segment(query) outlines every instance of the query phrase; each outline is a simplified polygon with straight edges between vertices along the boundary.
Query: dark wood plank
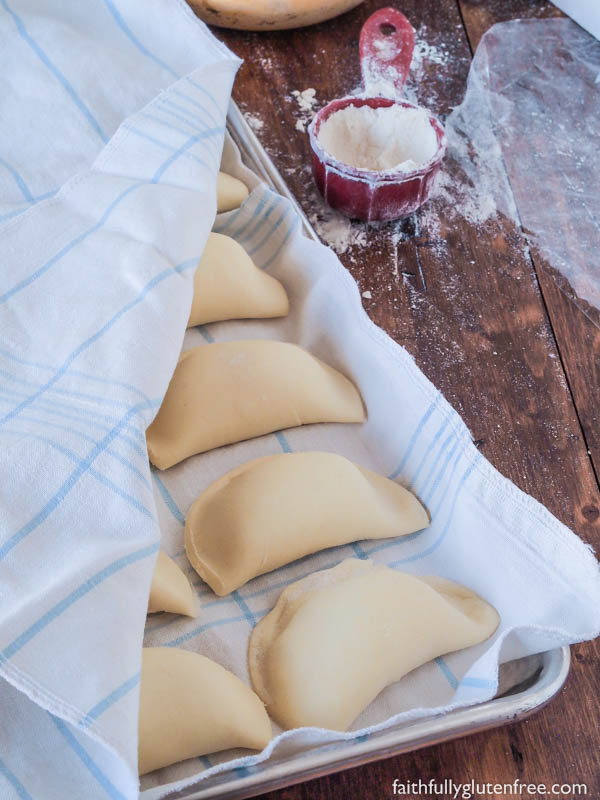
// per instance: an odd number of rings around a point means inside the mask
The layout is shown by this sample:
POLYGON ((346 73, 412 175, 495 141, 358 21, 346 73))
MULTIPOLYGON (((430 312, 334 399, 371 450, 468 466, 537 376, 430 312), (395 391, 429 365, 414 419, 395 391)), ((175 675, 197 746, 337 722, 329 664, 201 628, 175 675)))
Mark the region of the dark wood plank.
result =
POLYGON ((472 51, 474 52, 483 34, 494 24, 515 19, 526 19, 541 18, 564 17, 563 12, 547 0, 486 0, 482 2, 475 2, 471 0, 458 0, 463 19, 472 51))
MULTIPOLYGON (((494 218, 479 226, 448 217, 445 203, 436 200, 414 217, 399 224, 353 227, 355 242, 340 256, 363 290, 372 293, 365 306, 372 319, 412 353, 423 370, 461 413, 487 457, 505 474, 537 498, 588 541, 600 541, 600 522, 590 509, 600 507, 600 498, 534 269, 524 254, 520 232, 504 219, 494 218)), ((595 756, 596 710, 579 699, 598 697, 598 650, 593 644, 574 648, 581 659, 562 697, 530 721, 369 766, 269 795, 273 798, 390 796, 392 779, 413 780, 422 777, 511 781, 522 775, 536 782, 586 780, 590 787, 589 796, 600 796, 595 756)), ((320 105, 357 87, 360 77, 356 53, 360 26, 372 11, 388 4, 385 0, 369 0, 354 11, 328 23, 302 30, 265 34, 216 30, 217 35, 245 60, 233 95, 243 109, 264 124, 258 135, 309 216, 321 223, 327 214, 310 179, 307 136, 296 128, 300 110, 290 91, 314 88, 320 105)), ((411 87, 417 97, 443 117, 462 99, 471 53, 455 0, 408 0, 401 5, 428 47, 423 47, 419 86, 411 87)))

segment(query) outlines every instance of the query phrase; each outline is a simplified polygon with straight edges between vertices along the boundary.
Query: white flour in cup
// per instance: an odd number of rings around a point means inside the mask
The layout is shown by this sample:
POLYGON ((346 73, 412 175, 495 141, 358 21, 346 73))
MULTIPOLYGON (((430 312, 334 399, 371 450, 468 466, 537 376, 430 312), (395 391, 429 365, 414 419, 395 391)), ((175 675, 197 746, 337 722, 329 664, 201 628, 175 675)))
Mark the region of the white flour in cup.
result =
POLYGON ((320 125, 318 140, 327 153, 339 161, 360 169, 375 171, 410 172, 427 162, 436 154, 438 147, 437 139, 426 112, 419 108, 409 108, 398 105, 373 108, 367 105, 359 106, 350 105, 334 113, 320 125))

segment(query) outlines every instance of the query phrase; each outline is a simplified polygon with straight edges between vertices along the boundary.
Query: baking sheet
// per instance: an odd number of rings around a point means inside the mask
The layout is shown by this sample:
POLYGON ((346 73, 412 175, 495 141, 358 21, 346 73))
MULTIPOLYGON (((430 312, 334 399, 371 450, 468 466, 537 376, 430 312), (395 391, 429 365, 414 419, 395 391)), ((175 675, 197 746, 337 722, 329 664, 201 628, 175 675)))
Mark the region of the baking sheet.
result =
MULTIPOLYGON (((142 779, 143 797, 149 800, 163 796, 168 783, 176 791, 184 782, 192 782, 191 786, 177 793, 179 797, 245 796, 335 770, 498 724, 523 715, 547 701, 560 688, 568 670, 568 650, 559 649, 542 656, 533 656, 503 665, 497 699, 427 720, 403 722, 388 729, 373 731, 354 739, 334 734, 329 741, 312 742, 310 736, 282 741, 266 762, 254 764, 235 762, 226 767, 225 760, 246 755, 242 752, 216 755, 158 771, 142 779), (224 771, 205 778, 194 788, 193 783, 200 770, 214 769, 217 764, 224 771), (509 694, 517 686, 517 694, 509 694)), ((172 644, 195 647, 196 636, 203 635, 202 650, 241 675, 245 675, 245 648, 235 648, 236 634, 247 641, 248 611, 255 621, 272 607, 281 588, 283 570, 259 578, 238 598, 239 610, 237 617, 229 617, 228 631, 223 633, 218 620, 212 618, 187 621, 165 615, 151 617, 147 627, 146 645, 172 644)), ((173 546, 182 534, 181 523, 188 506, 200 489, 232 466, 256 454, 256 441, 218 450, 208 464, 204 455, 197 464, 153 474, 162 511, 161 529, 171 531, 173 546)), ((336 450, 376 469, 383 469, 364 442, 359 445, 362 457, 357 459, 356 444, 348 445, 349 426, 324 425, 262 438, 264 453, 284 450, 301 437, 302 449, 316 448, 336 450)), ((229 115, 229 129, 253 171, 295 205, 284 183, 236 108, 232 105, 229 115)), ((248 339, 253 335, 253 326, 265 338, 265 323, 220 323, 187 333, 184 349, 204 341, 238 338, 241 330, 248 339)), ((476 652, 463 651, 452 663, 451 674, 461 676, 476 657, 476 652)), ((432 663, 418 670, 417 680, 435 683, 436 674, 448 665, 432 663)), ((193 578, 205 602, 205 614, 219 602, 232 603, 232 599, 212 600, 210 591, 193 578)), ((395 711, 410 707, 391 688, 387 701, 395 711)), ((349 546, 329 555, 335 562, 357 553, 349 546)), ((432 696, 432 705, 441 704, 451 696, 454 688, 450 682, 444 695, 432 696)), ((361 716, 353 728, 368 727, 373 721, 372 710, 361 716)), ((236 152, 228 141, 225 151, 225 164, 230 168, 236 152)), ((284 334, 289 320, 280 322, 278 334, 272 330, 273 338, 293 338, 284 334)), ((302 214, 300 223, 309 237, 317 238, 302 214)), ((180 563, 193 576, 183 553, 179 551, 180 563)), ((323 567, 322 555, 301 560, 317 559, 314 568, 323 567)), ((274 252, 283 245, 276 235, 272 244, 274 252)), ((256 179, 246 173, 244 179, 256 186, 256 179)), ((405 691, 414 674, 403 681, 405 691)), ((469 436, 462 425, 462 436, 469 436)), ((304 572, 313 570, 305 564, 304 572)))

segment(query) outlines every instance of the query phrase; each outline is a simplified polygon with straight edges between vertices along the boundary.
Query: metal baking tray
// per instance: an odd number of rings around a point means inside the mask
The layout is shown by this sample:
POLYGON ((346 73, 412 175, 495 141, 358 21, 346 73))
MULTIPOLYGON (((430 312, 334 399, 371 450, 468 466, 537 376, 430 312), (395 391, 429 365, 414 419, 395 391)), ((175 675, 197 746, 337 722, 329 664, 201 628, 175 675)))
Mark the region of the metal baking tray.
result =
MULTIPOLYGON (((276 753, 267 762, 242 770, 231 770, 205 779, 195 786, 168 796, 188 800, 204 800, 217 797, 230 800, 246 798, 318 777, 523 719, 540 709, 560 691, 568 675, 570 664, 570 652, 568 646, 501 665, 499 675, 499 691, 492 700, 440 716, 397 725, 364 738, 313 747, 299 754, 278 757, 276 753)), ((242 159, 248 168, 292 203, 302 221, 305 235, 320 241, 300 206, 287 187, 282 177, 247 123, 238 107, 232 103, 228 115, 228 131, 241 152, 242 159)))

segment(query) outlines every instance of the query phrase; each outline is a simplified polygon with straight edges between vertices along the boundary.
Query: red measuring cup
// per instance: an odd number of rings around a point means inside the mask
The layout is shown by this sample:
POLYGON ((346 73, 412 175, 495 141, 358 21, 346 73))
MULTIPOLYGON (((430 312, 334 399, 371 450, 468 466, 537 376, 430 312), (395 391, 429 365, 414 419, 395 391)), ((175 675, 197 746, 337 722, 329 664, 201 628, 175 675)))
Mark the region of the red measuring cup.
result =
POLYGON ((415 44, 415 32, 407 18, 397 10, 391 7, 378 10, 366 22, 361 31, 359 47, 363 85, 363 94, 333 100, 318 112, 308 129, 313 156, 313 174, 319 190, 328 204, 348 217, 367 221, 400 219, 412 213, 427 200, 446 150, 446 138, 442 124, 425 109, 423 109, 436 136, 437 150, 429 160, 410 171, 377 171, 359 168, 339 161, 324 149, 319 140, 319 128, 333 114, 350 106, 390 107, 395 105, 410 108, 421 108, 400 98, 409 70, 415 44))

